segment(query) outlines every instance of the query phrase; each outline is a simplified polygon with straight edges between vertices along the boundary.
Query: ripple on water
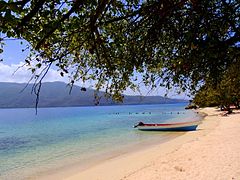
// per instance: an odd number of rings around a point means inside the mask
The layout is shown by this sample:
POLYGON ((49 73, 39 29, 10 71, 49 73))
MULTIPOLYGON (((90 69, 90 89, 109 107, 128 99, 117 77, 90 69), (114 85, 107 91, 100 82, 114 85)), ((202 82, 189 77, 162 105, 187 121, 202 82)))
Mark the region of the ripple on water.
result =
POLYGON ((8 137, 0 138, 0 151, 6 150, 10 150, 19 148, 24 147, 28 142, 29 144, 29 140, 25 140, 21 138, 12 136, 13 137, 8 137))

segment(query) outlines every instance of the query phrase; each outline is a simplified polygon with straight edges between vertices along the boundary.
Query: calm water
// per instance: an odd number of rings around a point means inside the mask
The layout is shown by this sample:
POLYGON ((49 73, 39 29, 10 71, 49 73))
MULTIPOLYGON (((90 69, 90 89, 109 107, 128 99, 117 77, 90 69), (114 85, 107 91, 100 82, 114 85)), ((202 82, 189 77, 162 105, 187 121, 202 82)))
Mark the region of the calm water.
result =
POLYGON ((184 110, 185 104, 161 104, 159 105, 113 106, 83 107, 55 108, 44 108, 38 109, 38 114, 36 117, 34 109, 0 109, 0 179, 24 179, 28 177, 65 166, 71 165, 75 163, 81 163, 83 164, 104 154, 117 153, 121 153, 130 147, 134 147, 149 142, 149 140, 154 140, 159 142, 163 142, 177 136, 177 133, 149 132, 141 132, 131 127, 139 121, 150 122, 169 122, 190 121, 198 118, 194 112, 184 110))

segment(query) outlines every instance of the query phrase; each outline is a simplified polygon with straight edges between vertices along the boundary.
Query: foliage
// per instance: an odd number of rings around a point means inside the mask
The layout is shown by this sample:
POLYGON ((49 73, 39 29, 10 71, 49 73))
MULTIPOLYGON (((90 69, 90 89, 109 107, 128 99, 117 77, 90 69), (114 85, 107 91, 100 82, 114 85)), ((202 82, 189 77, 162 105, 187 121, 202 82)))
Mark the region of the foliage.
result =
MULTIPOLYGON (((220 91, 220 103, 223 105, 228 106, 232 104, 239 108, 240 96, 240 78, 239 74, 240 64, 238 63, 233 63, 227 70, 224 74, 223 79, 220 84, 219 93, 220 91)), ((237 58, 240 59, 240 56, 237 58)))
POLYGON ((193 101, 196 104, 200 107, 207 107, 218 106, 219 104, 219 99, 218 101, 219 95, 219 94, 217 90, 209 87, 203 86, 197 93, 194 98, 193 101))
POLYGON ((231 106, 229 105, 235 105, 235 107, 240 108, 240 78, 239 74, 240 64, 235 62, 224 72, 223 77, 219 84, 218 84, 214 88, 214 86, 210 84, 206 84, 199 90, 194 98, 194 103, 198 104, 201 107, 211 106, 215 106, 219 105, 224 108, 227 109, 231 106))
MULTIPOLYGON (((189 89, 193 90, 206 82, 217 85, 221 80, 225 71, 234 63, 238 64, 240 31, 239 29, 240 5, 238 0, 178 0, 174 1, 166 0, 161 1, 151 0, 147 1, 137 0, 75 0, 71 1, 63 0, 25 0, 19 1, 9 0, 0 2, 0 31, 8 36, 0 39, 0 43, 9 38, 23 38, 29 42, 30 54, 25 63, 31 67, 36 82, 41 82, 51 65, 57 66, 61 75, 68 75, 72 84, 78 80, 96 80, 96 89, 106 88, 106 92, 116 100, 122 100, 121 93, 128 87, 137 90, 139 81, 143 81, 147 85, 153 87, 160 85, 168 87, 179 87, 183 90, 189 89), (135 73, 140 73, 142 78, 135 77, 135 73)), ((39 92, 40 84, 36 91, 39 92)))

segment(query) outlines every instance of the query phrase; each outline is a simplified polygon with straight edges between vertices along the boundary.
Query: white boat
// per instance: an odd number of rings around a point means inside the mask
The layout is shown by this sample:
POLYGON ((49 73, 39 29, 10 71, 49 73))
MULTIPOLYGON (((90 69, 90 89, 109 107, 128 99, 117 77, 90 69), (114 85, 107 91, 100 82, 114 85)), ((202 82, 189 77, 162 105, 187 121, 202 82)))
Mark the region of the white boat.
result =
POLYGON ((136 126, 135 124, 134 128, 138 128, 139 130, 146 131, 191 131, 196 130, 197 126, 202 122, 200 121, 190 121, 192 122, 187 122, 173 123, 169 123, 163 124, 165 123, 155 124, 139 122, 136 126))

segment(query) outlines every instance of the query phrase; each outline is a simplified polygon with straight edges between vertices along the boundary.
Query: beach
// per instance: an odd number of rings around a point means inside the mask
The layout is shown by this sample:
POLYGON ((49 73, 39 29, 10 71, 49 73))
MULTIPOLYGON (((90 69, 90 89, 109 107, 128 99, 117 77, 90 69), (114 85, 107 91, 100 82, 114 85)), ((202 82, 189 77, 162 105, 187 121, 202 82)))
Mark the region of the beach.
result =
POLYGON ((215 108, 205 108, 197 111, 207 114, 207 115, 198 127, 197 131, 188 132, 183 135, 164 143, 155 145, 144 149, 114 157, 81 170, 76 167, 66 170, 45 176, 43 179, 56 179, 79 180, 85 179, 92 180, 118 180, 122 179, 131 180, 142 180, 175 179, 179 180, 194 179, 240 179, 240 111, 236 111, 232 114, 228 116, 221 116, 220 111, 215 108))

